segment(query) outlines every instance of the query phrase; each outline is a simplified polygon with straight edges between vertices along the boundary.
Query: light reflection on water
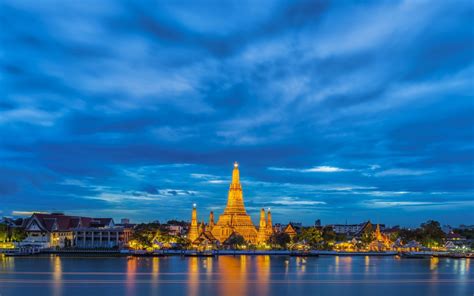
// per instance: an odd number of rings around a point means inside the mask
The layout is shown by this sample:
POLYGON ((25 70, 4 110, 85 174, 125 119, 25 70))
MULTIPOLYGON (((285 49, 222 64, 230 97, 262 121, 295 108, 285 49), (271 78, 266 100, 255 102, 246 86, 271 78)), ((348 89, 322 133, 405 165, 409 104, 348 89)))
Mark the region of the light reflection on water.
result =
POLYGON ((388 257, 377 257, 323 256, 316 258, 253 256, 223 256, 212 258, 184 258, 178 257, 146 258, 82 258, 52 256, 22 258, 0 257, 0 295, 7 295, 96 295, 199 295, 313 295, 316 290, 322 295, 349 294, 380 295, 377 293, 384 290, 384 296, 405 294, 428 295, 472 295, 474 283, 473 274, 470 267, 470 259, 399 259, 388 257))
POLYGON ((270 256, 258 256, 251 259, 257 260, 256 261, 256 266, 257 280, 259 284, 257 285, 257 289, 258 295, 268 295, 269 291, 268 289, 268 285, 270 278, 270 256))
POLYGON ((338 273, 346 273, 351 272, 352 266, 352 258, 354 257, 346 256, 335 256, 334 260, 335 268, 335 272, 338 273))
POLYGON ((138 258, 133 257, 129 257, 127 261, 126 283, 126 295, 132 296, 135 295, 135 280, 137 265, 138 258))
POLYGON ((157 257, 153 257, 152 260, 152 294, 155 295, 158 293, 158 289, 159 281, 158 283, 159 275, 159 269, 160 259, 157 257))
POLYGON ((54 289, 54 295, 58 295, 56 296, 62 295, 62 270, 61 257, 59 256, 53 256, 51 258, 53 269, 54 289))
POLYGON ((370 256, 365 256, 364 260, 365 272, 368 273, 370 269, 370 256))
POLYGON ((193 257, 188 260, 189 265, 188 278, 188 287, 189 291, 188 295, 193 296, 194 296, 198 295, 199 281, 199 261, 198 263, 199 258, 195 257, 193 257))
POLYGON ((246 256, 239 256, 235 257, 231 256, 221 256, 216 259, 217 263, 218 271, 218 283, 228 283, 224 285, 218 285, 220 295, 246 295, 247 271, 247 260, 246 256))
POLYGON ((431 257, 430 262, 430 270, 434 271, 435 270, 437 269, 439 262, 439 258, 437 257, 431 257))

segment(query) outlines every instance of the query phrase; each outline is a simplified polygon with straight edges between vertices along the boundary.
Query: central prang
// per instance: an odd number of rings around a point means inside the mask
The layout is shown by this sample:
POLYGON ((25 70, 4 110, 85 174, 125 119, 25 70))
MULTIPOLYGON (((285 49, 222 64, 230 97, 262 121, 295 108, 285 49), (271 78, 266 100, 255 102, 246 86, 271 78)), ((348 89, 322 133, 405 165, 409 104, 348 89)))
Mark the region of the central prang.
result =
MULTIPOLYGON (((272 227, 270 210, 268 213, 269 221, 260 222, 260 227, 258 231, 254 225, 250 217, 245 210, 242 186, 240 182, 240 177, 239 166, 237 162, 234 162, 234 168, 232 174, 232 180, 229 188, 228 195, 227 204, 223 214, 218 219, 217 223, 214 226, 213 213, 211 212, 212 219, 207 226, 205 231, 201 231, 210 237, 210 235, 221 243, 224 243, 231 235, 240 235, 248 242, 253 244, 266 242, 273 231, 272 227)), ((190 238, 193 242, 199 235, 199 229, 189 231, 193 234, 190 238)), ((191 229, 193 226, 192 222, 191 229)))

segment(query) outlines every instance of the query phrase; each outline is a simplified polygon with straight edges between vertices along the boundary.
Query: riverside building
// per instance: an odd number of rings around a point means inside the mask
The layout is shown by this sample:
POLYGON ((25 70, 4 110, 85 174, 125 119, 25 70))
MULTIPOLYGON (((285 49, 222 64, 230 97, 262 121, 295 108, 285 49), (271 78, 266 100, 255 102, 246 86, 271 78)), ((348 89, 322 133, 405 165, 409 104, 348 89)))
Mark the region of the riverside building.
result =
POLYGON ((90 248, 96 248, 100 247, 104 248, 121 247, 127 244, 132 232, 131 228, 120 226, 116 226, 112 218, 95 218, 76 216, 71 216, 60 213, 44 214, 46 213, 34 213, 31 217, 25 220, 24 226, 27 237, 21 243, 22 246, 29 246, 43 248, 63 248, 67 247, 90 248))

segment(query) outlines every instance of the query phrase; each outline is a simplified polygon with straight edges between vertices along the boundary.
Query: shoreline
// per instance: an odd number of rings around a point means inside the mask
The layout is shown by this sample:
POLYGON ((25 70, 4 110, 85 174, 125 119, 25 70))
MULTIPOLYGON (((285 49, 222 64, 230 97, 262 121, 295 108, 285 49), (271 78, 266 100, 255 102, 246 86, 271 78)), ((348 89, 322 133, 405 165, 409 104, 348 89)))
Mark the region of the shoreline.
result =
POLYGON ((381 257, 392 257, 409 258, 424 259, 433 257, 458 259, 467 258, 472 258, 472 254, 463 254, 443 252, 414 252, 402 253, 394 251, 380 252, 348 252, 326 251, 304 251, 276 250, 272 251, 266 250, 258 250, 254 251, 242 250, 221 250, 207 251, 185 250, 158 250, 151 252, 136 250, 93 250, 84 249, 80 250, 40 250, 37 252, 30 252, 24 253, 12 251, 2 253, 7 257, 24 257, 48 255, 55 255, 75 257, 76 256, 88 256, 92 257, 96 256, 121 257, 166 257, 170 256, 193 257, 207 257, 230 256, 278 256, 301 257, 336 256, 358 257, 362 256, 381 257))

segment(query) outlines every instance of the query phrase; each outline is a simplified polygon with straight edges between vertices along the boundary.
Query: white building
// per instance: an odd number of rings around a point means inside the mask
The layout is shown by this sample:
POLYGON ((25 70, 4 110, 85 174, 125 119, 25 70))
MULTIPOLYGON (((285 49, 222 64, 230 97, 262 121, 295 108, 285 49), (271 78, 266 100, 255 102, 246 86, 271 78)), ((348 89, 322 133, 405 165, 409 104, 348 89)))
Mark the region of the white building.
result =
POLYGON ((21 243, 22 246, 30 246, 42 248, 87 247, 108 247, 121 246, 127 243, 131 235, 132 230, 124 227, 116 227, 112 218, 95 218, 75 216, 69 216, 59 213, 46 214, 40 213, 35 213, 29 218, 25 220, 24 225, 27 236, 21 243))

